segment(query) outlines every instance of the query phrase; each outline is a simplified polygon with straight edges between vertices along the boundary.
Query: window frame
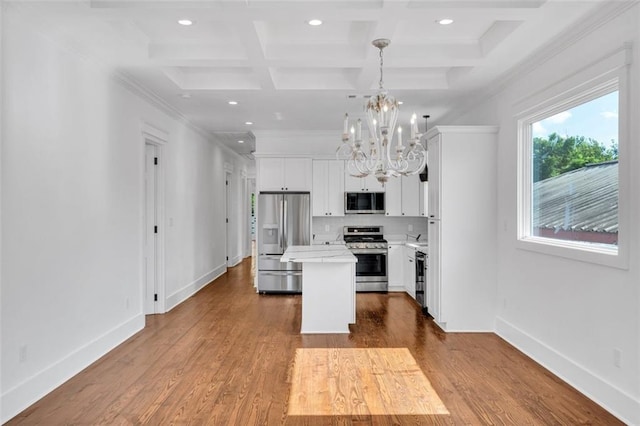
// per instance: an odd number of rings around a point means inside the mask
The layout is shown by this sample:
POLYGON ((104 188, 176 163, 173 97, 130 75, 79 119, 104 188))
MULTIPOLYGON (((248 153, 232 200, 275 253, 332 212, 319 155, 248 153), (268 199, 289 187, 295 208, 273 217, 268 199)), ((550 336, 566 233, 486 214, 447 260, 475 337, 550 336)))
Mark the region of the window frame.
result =
POLYGON ((628 270, 628 203, 629 197, 627 163, 627 149, 629 126, 628 106, 629 102, 628 66, 630 62, 628 53, 623 48, 621 58, 609 58, 607 71, 603 73, 601 67, 594 66, 564 83, 549 88, 527 100, 528 108, 516 116, 518 154, 517 187, 518 195, 516 248, 591 263, 604 265, 628 270), (541 237, 532 234, 532 209, 533 175, 532 165, 533 148, 532 125, 536 122, 583 104, 614 91, 618 91, 618 183, 619 187, 618 200, 618 246, 591 244, 584 242, 541 237), (599 75, 588 77, 596 71, 600 71, 599 75))

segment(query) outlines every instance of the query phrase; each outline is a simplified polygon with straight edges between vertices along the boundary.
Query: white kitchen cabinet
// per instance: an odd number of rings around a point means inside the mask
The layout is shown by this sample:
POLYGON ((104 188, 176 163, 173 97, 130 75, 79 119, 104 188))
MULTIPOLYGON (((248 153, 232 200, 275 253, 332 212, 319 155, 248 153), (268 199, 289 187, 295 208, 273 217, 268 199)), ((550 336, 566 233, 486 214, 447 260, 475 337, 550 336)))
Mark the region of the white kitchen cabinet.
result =
POLYGON ((313 177, 312 200, 312 206, 313 216, 344 216, 344 162, 340 160, 313 160, 313 177))
POLYGON ((401 180, 402 194, 402 216, 411 216, 415 217, 419 216, 419 201, 420 181, 419 176, 417 173, 416 175, 402 176, 401 180))
POLYGON ((349 173, 345 166, 345 191, 350 192, 385 192, 385 187, 377 180, 373 174, 371 174, 365 177, 355 177, 349 174, 349 173))
POLYGON ((440 275, 441 268, 440 257, 441 248, 440 239, 440 221, 436 220, 430 219, 428 223, 428 245, 429 243, 427 262, 427 269, 425 287, 425 295, 427 308, 429 313, 436 321, 440 321, 443 317, 440 310, 442 292, 440 291, 439 286, 441 282, 440 275))
POLYGON ((387 216, 395 216, 416 217, 420 215, 420 191, 421 187, 419 177, 419 175, 412 175, 410 176, 392 177, 386 184, 385 207, 387 216))
POLYGON ((440 203, 440 188, 441 184, 440 180, 441 168, 441 155, 440 155, 442 140, 442 135, 436 134, 433 138, 428 140, 427 144, 428 154, 429 182, 428 189, 428 217, 433 218, 441 218, 440 203))
POLYGON ((259 191, 311 191, 312 187, 312 161, 308 158, 261 158, 257 160, 258 176, 257 186, 259 191))
POLYGON ((386 184, 385 203, 386 216, 402 216, 402 182, 400 177, 396 178, 392 177, 386 184))
POLYGON ((405 287, 407 292, 412 298, 416 299, 416 288, 415 283, 416 279, 415 260, 415 249, 411 247, 404 246, 404 275, 405 287))
POLYGON ((493 296, 496 292, 497 270, 497 194, 496 160, 497 126, 436 126, 427 133, 429 158, 428 209, 428 242, 429 262, 427 284, 427 307, 437 323, 446 331, 492 331, 494 326, 495 310, 493 296))
POLYGON ((405 254, 404 249, 405 247, 403 243, 388 243, 388 250, 387 259, 389 288, 404 289, 406 288, 404 280, 404 268, 405 254))
POLYGON ((429 186, 428 182, 420 182, 419 195, 419 216, 424 217, 428 216, 428 186, 429 186))

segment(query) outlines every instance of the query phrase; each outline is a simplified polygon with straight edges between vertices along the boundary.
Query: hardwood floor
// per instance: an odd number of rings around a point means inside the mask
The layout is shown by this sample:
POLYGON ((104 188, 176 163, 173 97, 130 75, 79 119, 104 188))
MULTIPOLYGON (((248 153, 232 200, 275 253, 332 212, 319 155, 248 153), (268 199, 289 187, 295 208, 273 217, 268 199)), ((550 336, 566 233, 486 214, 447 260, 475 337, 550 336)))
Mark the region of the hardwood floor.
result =
POLYGON ((167 314, 148 317, 146 328, 10 421, 9 425, 195 424, 230 425, 383 425, 400 424, 423 425, 448 424, 481 425, 485 424, 528 425, 623 424, 610 414, 493 334, 446 334, 422 315, 412 299, 404 294, 357 294, 357 321, 349 335, 300 335, 300 296, 257 295, 253 287, 251 260, 245 261, 167 314), (297 348, 407 348, 449 411, 450 415, 287 416, 293 362, 297 348))

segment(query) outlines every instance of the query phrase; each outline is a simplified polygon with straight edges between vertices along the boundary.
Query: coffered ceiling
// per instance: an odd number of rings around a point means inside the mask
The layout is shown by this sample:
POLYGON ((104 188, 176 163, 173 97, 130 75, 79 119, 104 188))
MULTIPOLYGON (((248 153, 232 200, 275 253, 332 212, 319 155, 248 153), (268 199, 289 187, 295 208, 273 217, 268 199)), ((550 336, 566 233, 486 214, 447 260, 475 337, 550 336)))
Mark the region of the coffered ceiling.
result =
POLYGON ((469 95, 497 82, 529 55, 546 46, 555 38, 602 5, 603 1, 559 0, 424 0, 281 1, 259 0, 101 1, 50 1, 6 1, 8 6, 16 9, 31 23, 85 55, 115 68, 118 74, 158 99, 204 130, 219 135, 223 142, 239 153, 248 153, 255 147, 253 132, 277 130, 314 130, 335 131, 338 144, 344 111, 353 116, 361 115, 364 97, 375 92, 379 79, 379 52, 370 42, 377 38, 389 38, 392 44, 384 51, 384 86, 399 100, 403 101, 401 112, 429 114, 436 122, 469 95), (454 19, 451 25, 441 25, 437 21, 443 18, 454 19), (308 25, 310 18, 323 20, 320 26, 308 25), (179 25, 178 19, 191 19, 191 26, 179 25))

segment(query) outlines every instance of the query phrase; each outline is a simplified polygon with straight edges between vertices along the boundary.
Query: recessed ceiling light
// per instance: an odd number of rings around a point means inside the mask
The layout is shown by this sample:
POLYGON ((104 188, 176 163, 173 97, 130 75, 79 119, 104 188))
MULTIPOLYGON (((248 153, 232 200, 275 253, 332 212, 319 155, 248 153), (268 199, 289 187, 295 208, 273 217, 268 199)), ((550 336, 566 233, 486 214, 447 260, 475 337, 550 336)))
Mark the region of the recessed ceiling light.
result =
POLYGON ((248 125, 253 125, 253 122, 250 121, 246 121, 245 124, 248 125))
POLYGON ((238 140, 238 143, 242 144, 245 142, 242 140, 238 140))
POLYGON ((239 103, 236 101, 228 101, 228 104, 231 105, 236 105, 239 103))
POLYGON ((322 25, 323 22, 321 20, 317 19, 312 19, 308 21, 308 24, 312 26, 317 26, 322 25))
POLYGON ((453 19, 447 18, 445 18, 435 21, 441 25, 448 25, 453 23, 454 22, 453 19))
POLYGON ((184 99, 188 99, 192 97, 191 96, 189 93, 183 93, 179 95, 180 97, 184 99))
POLYGON ((189 19, 181 19, 177 21, 179 24, 185 26, 189 26, 193 24, 193 21, 189 19))
POLYGON ((398 101, 398 104, 401 105, 403 104, 403 101, 398 101))

